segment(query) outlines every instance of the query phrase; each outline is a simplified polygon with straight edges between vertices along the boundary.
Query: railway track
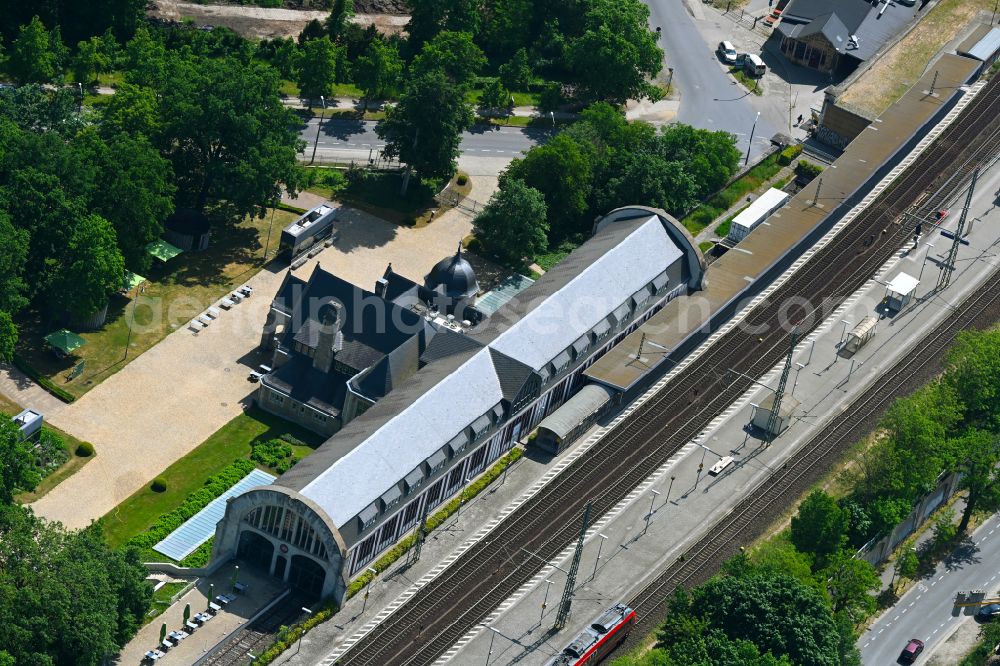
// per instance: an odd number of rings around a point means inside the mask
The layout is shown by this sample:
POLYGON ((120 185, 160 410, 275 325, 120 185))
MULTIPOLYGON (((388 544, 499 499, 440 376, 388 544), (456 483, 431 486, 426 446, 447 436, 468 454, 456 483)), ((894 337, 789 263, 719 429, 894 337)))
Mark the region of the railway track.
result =
POLYGON ((979 156, 1000 150, 1000 81, 997 77, 914 163, 836 238, 814 256, 795 275, 747 315, 744 324, 729 331, 619 425, 441 574, 333 662, 345 666, 429 665, 534 574, 540 566, 521 549, 532 551, 546 560, 556 556, 576 536, 579 515, 588 501, 593 502, 593 516, 603 515, 702 429, 750 386, 749 380, 728 372, 729 368, 752 378, 765 374, 787 350, 789 330, 778 325, 782 317, 806 333, 826 315, 820 309, 839 302, 858 289, 909 238, 914 225, 902 214, 917 204, 919 216, 948 198, 942 187, 955 173, 972 171, 979 156), (794 297, 797 306, 785 307, 794 297))
POLYGON ((247 663, 250 653, 258 655, 272 643, 282 627, 294 625, 304 614, 301 609, 309 599, 293 592, 243 629, 238 630, 223 646, 203 660, 199 662, 199 666, 228 666, 247 663))
POLYGON ((664 600, 678 587, 691 587, 707 580, 729 558, 736 554, 741 543, 753 541, 766 530, 773 517, 799 498, 825 474, 859 438, 870 432, 893 400, 922 385, 937 373, 941 359, 958 333, 969 328, 982 328, 1000 319, 1000 271, 996 271, 984 285, 955 309, 952 315, 921 340, 913 352, 884 373, 846 408, 829 429, 822 431, 792 456, 786 464, 768 477, 711 530, 710 534, 685 551, 676 563, 634 597, 629 604, 639 614, 638 629, 622 648, 627 649, 642 640, 665 616, 664 600))

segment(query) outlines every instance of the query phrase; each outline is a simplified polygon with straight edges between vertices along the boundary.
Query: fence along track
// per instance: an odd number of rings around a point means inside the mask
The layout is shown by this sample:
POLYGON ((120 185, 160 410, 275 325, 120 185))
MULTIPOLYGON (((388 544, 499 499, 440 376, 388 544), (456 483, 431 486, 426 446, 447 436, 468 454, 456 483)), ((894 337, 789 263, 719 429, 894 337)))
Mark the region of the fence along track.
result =
MULTIPOLYGON (((758 377, 770 369, 786 349, 786 333, 773 326, 755 337, 734 329, 725 335, 620 425, 464 554, 447 570, 416 592, 412 598, 339 657, 339 664, 431 664, 467 631, 534 575, 539 567, 521 553, 522 546, 548 560, 557 555, 576 533, 579 512, 588 499, 594 500, 594 515, 602 515, 679 449, 748 387, 748 382, 726 375, 728 367, 758 377)), ((892 255, 909 234, 910 224, 891 224, 910 204, 934 185, 935 177, 956 164, 978 137, 992 151, 1000 140, 995 132, 983 132, 997 118, 998 88, 995 80, 925 152, 884 192, 835 239, 805 264, 799 272, 747 317, 749 324, 772 323, 786 297, 844 297, 857 289, 892 255), (876 240, 869 246, 862 239, 873 233, 876 240)), ((807 304, 796 319, 802 321, 818 312, 807 304)))

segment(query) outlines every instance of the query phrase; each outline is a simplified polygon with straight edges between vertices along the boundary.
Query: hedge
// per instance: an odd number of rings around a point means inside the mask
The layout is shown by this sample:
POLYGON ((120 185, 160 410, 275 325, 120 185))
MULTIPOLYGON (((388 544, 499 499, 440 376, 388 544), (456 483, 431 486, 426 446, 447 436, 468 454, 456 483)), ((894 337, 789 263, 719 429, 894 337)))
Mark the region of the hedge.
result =
POLYGON ((179 563, 180 566, 190 568, 199 568, 207 566, 211 557, 212 548, 214 537, 210 537, 209 540, 198 547, 182 560, 179 563))
MULTIPOLYGON (((466 487, 460 495, 454 498, 427 519, 426 528, 427 532, 433 531, 458 510, 460 499, 470 500, 476 496, 502 473, 507 465, 512 464, 523 455, 523 450, 519 448, 514 448, 505 456, 500 459, 474 482, 466 487)), ((379 573, 387 569, 409 550, 416 543, 416 534, 410 534, 379 558, 371 567, 379 573)), ((345 599, 351 598, 371 582, 376 575, 367 570, 350 584, 345 595, 345 599)))
POLYGON ((126 545, 145 549, 150 548, 168 535, 187 520, 256 468, 251 460, 242 459, 234 462, 217 474, 207 479, 204 486, 190 495, 179 507, 160 516, 148 530, 131 538, 126 545))
POLYGON ((795 144, 787 147, 779 153, 778 163, 783 166, 788 166, 803 152, 803 148, 802 144, 795 144))
POLYGON ((276 207, 279 211, 280 210, 300 215, 304 214, 308 211, 302 208, 283 203, 279 203, 276 207))
POLYGON ((339 609, 334 603, 330 602, 314 613, 302 623, 290 627, 284 628, 280 631, 276 640, 272 645, 254 660, 254 665, 263 665, 271 663, 286 650, 294 644, 302 634, 333 616, 339 609))
POLYGON ((67 403, 71 403, 75 401, 76 397, 53 383, 50 379, 39 373, 20 355, 15 353, 12 359, 13 364, 26 375, 47 391, 59 399, 67 403))

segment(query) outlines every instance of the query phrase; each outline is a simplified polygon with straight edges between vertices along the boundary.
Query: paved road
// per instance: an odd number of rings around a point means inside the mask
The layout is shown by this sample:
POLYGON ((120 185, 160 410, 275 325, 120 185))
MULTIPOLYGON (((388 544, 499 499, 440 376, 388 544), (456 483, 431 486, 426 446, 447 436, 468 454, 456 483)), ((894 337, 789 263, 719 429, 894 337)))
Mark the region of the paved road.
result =
MULTIPOLYGON (((745 153, 757 111, 748 103, 748 94, 720 66, 714 54, 714 45, 707 44, 687 8, 684 0, 645 0, 651 11, 650 23, 653 28, 659 26, 662 30, 660 45, 665 51, 665 67, 674 67, 674 87, 680 91, 680 106, 676 120, 699 128, 729 131, 737 136, 740 149, 745 153)), ((763 114, 756 128, 752 157, 767 148, 767 140, 779 130, 771 125, 763 114)), ((694 3, 701 0, 686 0, 694 3)))
MULTIPOLYGON (((370 121, 336 119, 324 121, 317 148, 317 160, 338 159, 367 159, 370 150, 379 150, 385 143, 375 134, 376 122, 370 121)), ((499 157, 513 158, 535 145, 544 142, 551 134, 550 130, 534 128, 502 127, 492 128, 477 126, 462 135, 462 151, 466 156, 499 157)), ((318 118, 312 118, 306 124, 300 136, 307 142, 306 155, 310 156, 317 137, 318 118)))
MULTIPOLYGON (((996 534, 1000 520, 994 515, 972 534, 971 540, 912 588, 865 633, 860 638, 858 644, 862 652, 863 663, 867 666, 883 666, 896 663, 902 649, 911 638, 923 640, 926 646, 924 655, 928 655, 956 629, 961 622, 975 621, 967 616, 953 617, 951 613, 956 592, 981 588, 991 595, 1000 589, 1000 534, 996 534)), ((926 656, 917 661, 925 661, 926 656)))

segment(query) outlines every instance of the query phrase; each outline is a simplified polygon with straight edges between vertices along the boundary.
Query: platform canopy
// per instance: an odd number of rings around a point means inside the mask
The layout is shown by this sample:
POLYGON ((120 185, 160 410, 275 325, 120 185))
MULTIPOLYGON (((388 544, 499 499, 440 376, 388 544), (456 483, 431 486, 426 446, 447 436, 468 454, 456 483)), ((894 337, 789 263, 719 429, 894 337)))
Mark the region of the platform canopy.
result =
POLYGON ((887 290, 892 293, 897 294, 902 297, 904 297, 914 292, 919 283, 918 279, 906 273, 900 273, 887 284, 887 290))
POLYGON ((123 288, 126 291, 130 291, 138 286, 143 282, 146 281, 146 278, 127 270, 125 272, 125 278, 123 288))
POLYGON ((81 337, 66 329, 64 329, 51 333, 44 337, 47 344, 65 354, 69 354, 82 346, 87 342, 81 337))
POLYGON ((146 252, 161 261, 166 262, 175 257, 184 251, 164 240, 160 239, 149 243, 146 247, 146 252))

